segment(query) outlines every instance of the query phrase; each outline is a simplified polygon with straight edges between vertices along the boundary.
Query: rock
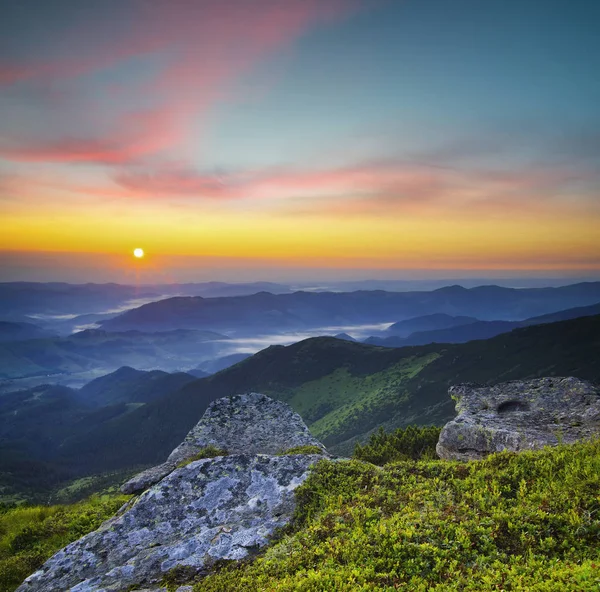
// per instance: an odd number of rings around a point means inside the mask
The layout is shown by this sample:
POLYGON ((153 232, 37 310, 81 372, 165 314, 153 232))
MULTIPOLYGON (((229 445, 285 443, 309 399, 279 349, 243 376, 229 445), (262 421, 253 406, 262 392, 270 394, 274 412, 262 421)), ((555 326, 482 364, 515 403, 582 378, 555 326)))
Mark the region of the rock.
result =
POLYGON ((50 559, 18 588, 18 592, 53 592, 57 591, 88 592, 111 592, 124 591, 135 585, 141 588, 159 584, 167 572, 177 566, 188 566, 196 573, 203 574, 219 559, 243 559, 267 543, 270 535, 289 521, 294 509, 294 489, 306 479, 310 466, 323 457, 316 455, 268 456, 264 455, 235 455, 219 458, 198 460, 174 471, 163 480, 145 492, 121 515, 106 522, 96 531, 67 546, 50 559))
MULTIPOLYGON (((181 446, 174 451, 177 459, 183 458, 179 450, 196 450, 207 445, 225 447, 235 454, 197 460, 176 469, 123 507, 117 516, 107 521, 97 530, 72 543, 53 556, 18 588, 16 592, 124 592, 129 590, 166 591, 164 578, 174 567, 193 577, 204 575, 217 560, 240 560, 256 552, 276 530, 289 522, 295 508, 294 490, 308 477, 310 466, 327 455, 323 446, 311 436, 303 422, 287 405, 256 393, 216 400, 181 446), (278 456, 257 453, 263 451, 273 453, 300 445, 318 446, 324 454, 298 454, 278 456)), ((178 592, 187 592, 191 589, 182 583, 178 592)))
POLYGON ((514 381, 491 386, 464 384, 451 387, 448 392, 456 401, 457 417, 443 428, 437 446, 437 454, 443 459, 466 460, 480 459, 491 453, 504 450, 517 451, 536 449, 562 442, 570 443, 600 434, 600 390, 590 383, 574 378, 556 378, 536 379, 527 381, 514 381))
POLYGON ((325 447, 312 436, 300 416, 291 409, 287 404, 257 393, 251 393, 219 399, 211 403, 200 421, 188 434, 185 439, 170 455, 165 463, 149 469, 135 476, 123 485, 122 492, 128 494, 140 492, 157 482, 176 468, 178 464, 194 456, 204 447, 211 446, 225 450, 230 454, 276 454, 293 447, 310 445, 320 447, 327 454, 325 447))

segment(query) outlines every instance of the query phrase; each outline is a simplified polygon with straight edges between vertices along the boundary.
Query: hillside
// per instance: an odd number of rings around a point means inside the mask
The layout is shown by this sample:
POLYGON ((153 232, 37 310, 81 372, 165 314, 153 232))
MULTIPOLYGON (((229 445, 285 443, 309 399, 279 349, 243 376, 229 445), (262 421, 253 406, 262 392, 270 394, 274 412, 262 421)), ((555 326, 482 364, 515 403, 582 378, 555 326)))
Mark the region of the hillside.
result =
POLYGON ((385 335, 401 337, 406 337, 415 332, 431 331, 451 328, 476 322, 480 319, 468 316, 453 316, 440 313, 427 315, 396 322, 385 331, 385 335))
MULTIPOLYGON (((450 327, 425 330, 418 330, 405 337, 398 335, 393 335, 389 337, 371 337, 365 340, 365 343, 387 347, 402 347, 410 345, 422 345, 432 343, 464 343, 472 340, 483 339, 488 339, 515 329, 523 327, 572 319, 600 314, 600 302, 593 305, 563 310, 548 314, 529 318, 522 321, 479 321, 460 323, 450 327)), ((411 320, 418 321, 422 318, 411 320)), ((401 322, 396 324, 402 326, 401 322)))
POLYGON ((43 494, 47 497, 48 491, 64 481, 79 476, 73 469, 73 463, 62 464, 56 461, 62 449, 70 439, 85 438, 87 434, 131 412, 153 398, 165 397, 196 378, 182 373, 170 374, 158 371, 142 372, 127 368, 123 368, 113 373, 93 381, 80 390, 61 386, 47 385, 0 395, 0 499, 4 501, 12 499, 18 500, 23 497, 37 499, 43 494))
POLYGON ((313 338, 288 346, 273 346, 213 376, 192 382, 173 394, 151 402, 114 421, 90 431, 63 448, 61 462, 76 465, 80 471, 96 472, 119 469, 136 464, 155 464, 161 462, 202 415, 210 401, 220 397, 248 391, 262 392, 290 403, 303 417, 315 435, 334 451, 347 453, 356 441, 381 425, 389 429, 414 423, 441 425, 454 416, 453 404, 446 392, 450 385, 462 382, 494 383, 507 380, 552 375, 569 375, 600 382, 600 368, 597 363, 600 346, 600 316, 596 316, 520 329, 489 340, 455 345, 433 345, 394 349, 377 347, 328 338, 313 338))
POLYGON ((193 375, 185 373, 168 373, 160 370, 148 371, 141 371, 125 366, 114 372, 94 380, 83 386, 79 391, 79 396, 89 405, 104 406, 122 402, 127 403, 146 403, 182 387, 195 379, 193 375))
POLYGON ((31 323, 21 322, 10 322, 0 321, 0 342, 23 340, 50 337, 55 335, 50 331, 31 323))
POLYGON ((518 320, 574 307, 590 305, 600 301, 600 281, 555 288, 519 289, 485 286, 469 289, 458 286, 451 286, 428 292, 409 292, 399 293, 378 291, 341 293, 321 292, 299 292, 275 295, 267 292, 262 292, 248 296, 225 298, 180 297, 167 299, 141 306, 101 323, 104 328, 111 331, 135 330, 162 331, 183 328, 191 328, 238 333, 263 333, 330 326, 339 326, 370 323, 382 323, 437 313, 456 316, 469 315, 484 320, 518 320))

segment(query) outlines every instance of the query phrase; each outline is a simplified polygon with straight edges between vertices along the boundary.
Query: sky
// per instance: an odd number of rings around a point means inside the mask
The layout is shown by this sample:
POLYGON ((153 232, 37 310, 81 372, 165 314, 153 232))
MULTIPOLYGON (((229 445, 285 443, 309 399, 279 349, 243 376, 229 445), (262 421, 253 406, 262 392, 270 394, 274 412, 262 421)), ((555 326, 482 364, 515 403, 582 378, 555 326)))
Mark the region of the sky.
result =
POLYGON ((503 275, 600 276, 600 2, 594 0, 89 0, 24 0, 3 3, 0 25, 0 280, 161 281, 316 278, 503 275), (137 246, 146 251, 143 260, 131 256, 137 246))

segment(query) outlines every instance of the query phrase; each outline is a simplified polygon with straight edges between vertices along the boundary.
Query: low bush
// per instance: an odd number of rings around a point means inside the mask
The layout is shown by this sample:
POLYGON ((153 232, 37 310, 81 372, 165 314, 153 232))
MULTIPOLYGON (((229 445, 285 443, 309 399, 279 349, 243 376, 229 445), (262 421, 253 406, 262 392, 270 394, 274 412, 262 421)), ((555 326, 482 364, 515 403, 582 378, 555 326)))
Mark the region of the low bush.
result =
POLYGON ((432 426, 424 427, 411 425, 405 428, 401 428, 391 433, 387 433, 381 428, 370 436, 369 441, 363 446, 357 443, 354 453, 354 458, 382 466, 388 463, 404 460, 437 459, 435 448, 442 428, 432 426))
POLYGON ((403 461, 380 468, 355 460, 340 462, 320 461, 305 483, 297 491, 298 505, 294 521, 282 537, 253 562, 227 567, 193 585, 195 592, 258 591, 344 592, 408 590, 417 592, 458 590, 476 592, 497 590, 555 592, 570 590, 594 592, 600 588, 600 441, 529 452, 496 454, 483 461, 464 463, 444 461, 403 461))

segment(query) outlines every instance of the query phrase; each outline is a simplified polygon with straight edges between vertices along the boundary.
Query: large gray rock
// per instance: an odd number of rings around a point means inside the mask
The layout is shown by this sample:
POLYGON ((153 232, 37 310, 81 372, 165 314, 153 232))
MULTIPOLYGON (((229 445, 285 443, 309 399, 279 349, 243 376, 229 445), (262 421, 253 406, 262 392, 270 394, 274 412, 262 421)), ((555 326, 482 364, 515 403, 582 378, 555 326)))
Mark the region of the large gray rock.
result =
POLYGON ((548 445, 556 445, 560 442, 570 443, 600 434, 600 390, 588 382, 571 378, 544 378, 525 381, 514 381, 492 386, 464 384, 451 387, 448 392, 456 401, 457 417, 443 428, 437 446, 437 453, 441 458, 460 460, 480 459, 491 453, 504 450, 517 451, 541 448, 548 445))
POLYGON ((158 589, 163 576, 175 566, 188 566, 201 575, 218 559, 243 559, 267 543, 274 531, 288 522, 294 508, 294 489, 304 481, 311 466, 322 457, 318 455, 271 456, 263 455, 234 455, 220 458, 198 460, 176 470, 143 494, 121 515, 106 522, 96 531, 69 545, 55 555, 18 588, 18 592, 121 592, 133 587, 158 589))
POLYGON ((178 464, 196 455, 203 447, 210 446, 225 450, 230 454, 276 454, 294 447, 310 445, 319 447, 327 455, 325 447, 311 435, 301 417, 286 404, 258 393, 249 393, 219 399, 211 403, 200 421, 188 434, 185 439, 170 455, 165 463, 149 469, 135 476, 122 486, 122 492, 128 494, 140 492, 157 482, 176 468, 178 464))
MULTIPOLYGON (((307 477, 311 466, 327 454, 322 444, 313 438, 299 416, 285 404, 253 393, 218 400, 211 405, 199 423, 159 469, 147 474, 159 481, 124 507, 116 517, 106 522, 96 531, 67 546, 51 558, 18 588, 18 592, 122 592, 133 589, 161 592, 165 589, 161 584, 166 572, 181 565, 194 574, 203 574, 219 559, 241 560, 267 543, 271 534, 289 521, 294 511, 294 491, 307 477), (207 445, 223 448, 234 454, 208 459, 195 460, 177 469, 176 464, 207 445), (279 452, 303 445, 317 445, 323 454, 274 456, 279 452)), ((189 592, 184 586, 180 592, 189 592)))

